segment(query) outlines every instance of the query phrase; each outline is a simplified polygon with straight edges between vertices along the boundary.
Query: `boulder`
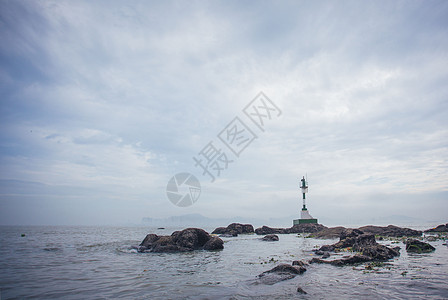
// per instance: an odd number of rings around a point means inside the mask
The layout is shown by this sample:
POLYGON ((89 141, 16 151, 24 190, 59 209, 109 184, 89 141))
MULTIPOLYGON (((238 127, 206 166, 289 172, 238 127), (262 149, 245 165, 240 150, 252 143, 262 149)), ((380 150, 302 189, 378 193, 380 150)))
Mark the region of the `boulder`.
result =
POLYGON ((272 228, 267 226, 263 226, 254 230, 257 235, 277 234, 283 234, 285 229, 281 228, 272 228))
POLYGON ((223 242, 220 238, 215 236, 216 237, 212 237, 204 244, 203 249, 206 250, 216 250, 223 249, 223 242))
POLYGON ((248 224, 233 223, 225 227, 219 227, 215 229, 212 233, 213 234, 219 234, 225 236, 236 236, 239 234, 249 234, 254 233, 254 229, 252 225, 248 224))
POLYGON ((273 234, 269 234, 265 236, 261 239, 264 241, 279 241, 279 237, 277 235, 273 234))
POLYGON ((327 227, 321 224, 314 223, 311 223, 307 224, 299 224, 295 225, 290 228, 285 229, 285 233, 316 233, 322 230, 327 228, 327 227))
POLYGON ((339 226, 340 227, 326 228, 318 232, 313 235, 314 238, 324 239, 328 239, 339 238, 341 234, 346 228, 339 226))
POLYGON ((406 250, 407 252, 422 253, 426 253, 430 252, 435 251, 435 248, 429 244, 418 240, 413 239, 409 239, 405 242, 406 246, 406 250))
POLYGON ((357 254, 345 258, 339 259, 328 261, 330 260, 325 260, 317 258, 312 258, 309 262, 310 264, 315 263, 332 264, 330 265, 341 266, 355 264, 367 262, 373 260, 373 258, 369 256, 357 254))
POLYGON ((340 235, 340 241, 332 245, 324 245, 314 252, 318 255, 322 255, 331 251, 340 250, 346 248, 351 248, 351 250, 361 253, 344 259, 339 259, 331 261, 325 261, 314 257, 309 263, 327 263, 339 266, 349 264, 353 264, 373 260, 382 261, 387 260, 399 255, 399 251, 397 249, 393 249, 377 243, 373 234, 367 234, 358 229, 344 229, 340 235))
POLYGON ((363 231, 365 233, 370 233, 370 234, 386 236, 391 237, 403 237, 420 236, 422 235, 422 231, 415 230, 407 228, 402 228, 397 226, 391 225, 386 226, 388 227, 374 226, 370 225, 368 226, 364 226, 359 228, 359 230, 363 231))
POLYGON ((306 264, 308 263, 298 260, 294 261, 292 263, 293 266, 297 266, 304 267, 309 264, 306 264))
POLYGON ((271 285, 281 281, 291 279, 295 277, 300 274, 304 273, 307 269, 305 267, 301 266, 296 267, 288 264, 280 264, 272 269, 262 273, 257 277, 260 279, 261 283, 271 285))
POLYGON ((220 238, 211 236, 204 230, 196 228, 188 228, 181 231, 173 232, 171 236, 158 236, 154 234, 148 234, 139 246, 138 251, 141 252, 183 252, 197 250, 216 250, 223 249, 223 242, 220 238))
POLYGON ((256 229, 255 232, 257 235, 278 234, 304 233, 315 233, 320 231, 326 228, 328 228, 323 225, 319 224, 298 224, 288 228, 272 228, 267 226, 263 226, 259 228, 256 229))
POLYGON ((443 224, 431 229, 426 230, 425 232, 448 232, 448 222, 447 224, 443 224))

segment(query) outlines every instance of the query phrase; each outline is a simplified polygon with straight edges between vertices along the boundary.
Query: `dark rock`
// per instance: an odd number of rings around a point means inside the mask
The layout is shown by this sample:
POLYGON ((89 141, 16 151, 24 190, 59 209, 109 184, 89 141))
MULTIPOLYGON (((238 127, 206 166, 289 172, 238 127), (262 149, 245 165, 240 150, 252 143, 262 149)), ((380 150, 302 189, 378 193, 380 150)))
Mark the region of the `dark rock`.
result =
POLYGON ((314 251, 316 255, 322 256, 322 258, 326 258, 330 257, 330 255, 329 251, 324 251, 319 249, 319 250, 314 251))
POLYGON ((145 238, 140 245, 140 247, 149 248, 151 248, 153 243, 159 239, 160 237, 155 234, 148 234, 145 238))
POLYGON ((285 229, 281 228, 271 228, 267 226, 262 226, 261 228, 257 228, 255 231, 256 234, 259 235, 276 234, 283 234, 285 229))
POLYGON ((270 234, 265 236, 261 239, 264 241, 279 241, 279 237, 277 235, 273 234, 270 234))
POLYGON ((422 253, 426 253, 434 251, 435 249, 434 247, 427 243, 419 241, 420 240, 410 239, 409 239, 405 242, 406 246, 406 250, 407 252, 422 253))
POLYGON ((296 274, 296 275, 304 273, 306 270, 307 269, 302 266, 297 267, 287 264, 280 264, 270 270, 264 272, 261 274, 270 273, 283 273, 296 274))
POLYGON ((367 262, 373 260, 373 258, 369 256, 357 254, 355 254, 355 255, 340 259, 332 260, 330 261, 317 258, 314 258, 309 261, 310 264, 315 263, 332 264, 330 265, 340 266, 356 264, 367 262))
POLYGON ((401 254, 395 249, 386 247, 386 246, 378 244, 370 247, 361 248, 361 253, 370 257, 374 260, 382 261, 386 260, 391 259, 396 256, 398 256, 401 254))
POLYGON ((297 261, 293 261, 292 264, 293 266, 297 266, 304 267, 307 265, 308 265, 308 264, 302 261, 296 260, 297 261))
POLYGON ((334 251, 335 249, 336 248, 332 245, 325 245, 321 246, 319 250, 316 251, 322 251, 322 256, 324 251, 325 252, 334 251))
POLYGON ((326 228, 318 232, 313 235, 314 238, 328 239, 339 238, 341 233, 346 229, 343 227, 334 227, 332 228, 326 228))
POLYGON ((306 292, 299 286, 298 285, 297 291, 298 293, 303 294, 307 294, 307 292, 306 292))
POLYGON ((290 228, 285 229, 285 233, 316 233, 322 230, 327 228, 327 227, 321 224, 311 223, 309 224, 299 224, 295 225, 290 228))
POLYGON ((447 224, 443 224, 431 229, 426 230, 425 232, 448 232, 448 222, 447 224))
POLYGON ((223 242, 220 238, 211 236, 204 230, 196 228, 188 228, 181 231, 174 231, 171 236, 158 236, 154 234, 148 234, 142 242, 137 250, 140 252, 182 252, 202 249, 207 250, 216 250, 223 249, 223 242))
POLYGON ((249 234, 254 233, 254 229, 252 225, 248 224, 245 224, 233 223, 225 227, 219 227, 215 229, 212 233, 213 234, 224 234, 233 236, 237 236, 239 234, 249 234))
POLYGON ((370 226, 363 226, 358 229, 366 233, 391 237, 401 237, 420 236, 422 235, 422 231, 415 230, 407 228, 403 228, 392 225, 390 225, 386 227, 377 226, 373 226, 369 225, 370 226))
POLYGON ((272 269, 262 273, 257 277, 260 279, 261 283, 271 285, 281 281, 291 279, 300 274, 304 273, 307 269, 302 266, 296 267, 288 264, 280 264, 272 269))
POLYGON ((213 234, 227 234, 227 228, 225 227, 219 227, 215 229, 212 233, 213 234))
POLYGON ((204 250, 219 250, 224 248, 223 246, 223 242, 220 238, 216 237, 211 237, 205 244, 203 247, 204 250))
POLYGON ((288 228, 272 228, 267 226, 263 226, 259 228, 256 229, 255 232, 257 235, 278 234, 304 233, 315 233, 320 231, 328 227, 326 227, 320 224, 298 224, 288 228))
POLYGON ((327 263, 337 265, 342 265, 358 263, 366 261, 376 260, 380 261, 387 260, 399 255, 398 249, 392 249, 377 243, 373 234, 367 234, 358 229, 344 229, 340 235, 340 241, 332 245, 324 245, 314 253, 323 255, 326 252, 344 249, 345 248, 351 248, 352 250, 360 253, 347 258, 330 261, 323 261, 322 259, 314 258, 310 262, 327 263))
POLYGON ((339 237, 340 237, 341 240, 348 238, 356 237, 365 233, 361 230, 357 229, 352 229, 348 228, 343 230, 342 231, 339 237))

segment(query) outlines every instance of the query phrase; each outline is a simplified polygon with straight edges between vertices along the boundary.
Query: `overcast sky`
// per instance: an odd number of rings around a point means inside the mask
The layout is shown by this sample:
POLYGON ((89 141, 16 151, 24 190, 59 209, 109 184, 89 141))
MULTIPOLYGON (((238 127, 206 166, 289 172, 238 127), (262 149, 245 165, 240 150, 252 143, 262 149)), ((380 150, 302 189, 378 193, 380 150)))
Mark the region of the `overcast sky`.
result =
POLYGON ((309 181, 308 206, 311 214, 321 222, 345 224, 356 219, 371 220, 380 216, 401 215, 428 221, 447 221, 448 193, 448 1, 85 1, 4 1, 0 2, 0 167, 0 224, 88 224, 139 223, 143 217, 165 218, 169 216, 198 213, 211 218, 241 217, 269 219, 300 215, 301 201, 299 179, 306 173, 309 181), (191 206, 182 208, 171 204, 166 195, 167 183, 174 174, 189 172, 201 182, 201 197, 191 206), (257 136, 237 157, 217 136, 236 117, 257 136), (232 161, 213 181, 193 161, 210 142, 232 161), (278 109, 265 121, 262 131, 242 110, 262 91, 278 109))

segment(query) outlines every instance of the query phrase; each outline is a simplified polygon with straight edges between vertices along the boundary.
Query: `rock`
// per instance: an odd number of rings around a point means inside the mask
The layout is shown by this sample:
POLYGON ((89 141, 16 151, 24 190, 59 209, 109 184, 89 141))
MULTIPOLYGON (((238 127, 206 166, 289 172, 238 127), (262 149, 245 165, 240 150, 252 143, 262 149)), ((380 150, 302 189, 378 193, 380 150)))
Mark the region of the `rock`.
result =
POLYGON ((263 226, 260 228, 255 229, 255 233, 258 235, 276 234, 283 234, 285 229, 281 228, 271 228, 267 226, 263 226))
POLYGON ((270 273, 283 273, 296 274, 296 275, 304 273, 306 270, 307 269, 301 266, 297 267, 287 264, 280 264, 270 270, 264 272, 261 274, 270 273))
POLYGON ((426 241, 431 242, 437 241, 437 238, 434 236, 427 236, 426 239, 426 241))
POLYGON ((148 234, 139 246, 138 251, 141 252, 183 252, 203 249, 206 250, 216 250, 223 249, 223 242, 220 238, 211 236, 204 230, 196 228, 188 228, 181 231, 173 232, 171 236, 158 236, 154 234, 148 234))
POLYGON ((320 250, 316 250, 314 251, 316 255, 322 256, 322 258, 326 258, 330 257, 330 255, 329 251, 325 251, 318 249, 320 250))
POLYGON ((257 277, 260 279, 261 283, 271 285, 281 281, 291 279, 300 274, 304 273, 307 269, 302 266, 297 267, 287 264, 280 264, 272 269, 262 273, 257 277))
POLYGON ((322 251, 322 256, 324 251, 325 252, 334 251, 335 249, 336 248, 332 245, 324 245, 320 247, 319 250, 316 251, 322 251))
POLYGON ((298 293, 303 294, 307 294, 307 292, 306 292, 299 286, 298 285, 297 291, 298 293))
POLYGON ((407 252, 422 253, 426 253, 430 252, 435 251, 435 248, 429 244, 418 240, 413 239, 409 239, 405 242, 406 246, 406 250, 407 252))
POLYGON ((289 233, 287 234, 294 233, 316 233, 321 231, 322 230, 327 228, 327 227, 321 224, 313 223, 309 223, 311 224, 298 224, 291 227, 292 228, 285 229, 285 233, 289 233))
POLYGON ((315 233, 320 231, 328 227, 326 227, 320 224, 298 224, 288 228, 272 228, 267 226, 263 226, 259 228, 256 229, 255 232, 257 235, 278 234, 304 233, 315 233))
POLYGON ((219 227, 215 229, 212 233, 213 234, 221 234, 229 236, 236 236, 239 234, 249 234, 254 233, 254 229, 252 225, 248 224, 233 223, 225 227, 219 227))
POLYGON ((215 229, 212 233, 213 234, 227 234, 227 228, 225 227, 219 227, 215 229))
POLYGON ((279 241, 279 237, 277 235, 273 234, 269 234, 265 236, 261 239, 264 241, 279 241))
POLYGON ((341 227, 326 228, 318 232, 313 235, 314 238, 327 239, 339 238, 341 233, 345 230, 345 228, 340 226, 341 227))
POLYGON ((160 237, 155 234, 148 234, 139 246, 142 247, 147 248, 151 248, 153 243, 159 239, 160 237))
POLYGON ((297 261, 293 261, 292 264, 293 266, 297 266, 304 267, 307 265, 308 265, 308 264, 302 261, 296 260, 297 261))
POLYGON ((388 225, 387 227, 376 226, 372 226, 371 225, 367 226, 363 226, 358 229, 366 233, 391 237, 403 237, 420 236, 422 235, 422 231, 415 230, 407 228, 403 228, 392 225, 388 225))
POLYGON ((223 246, 223 242, 220 238, 216 237, 211 237, 205 244, 203 247, 204 250, 219 250, 224 248, 223 246))
POLYGON ((332 260, 330 261, 317 258, 314 258, 309 261, 310 264, 315 263, 332 264, 330 265, 341 266, 355 264, 367 262, 373 260, 372 257, 364 255, 356 254, 349 257, 340 259, 332 260))
POLYGON ((344 229, 340 235, 340 241, 332 245, 324 245, 314 253, 323 255, 326 252, 344 249, 345 248, 351 248, 352 250, 360 253, 347 258, 330 261, 325 261, 314 257, 309 263, 327 263, 335 265, 342 265, 351 264, 374 260, 382 261, 387 260, 399 255, 398 249, 392 249, 377 243, 373 234, 367 234, 358 229, 344 229))
POLYGON ((431 229, 426 230, 425 232, 448 232, 448 222, 447 224, 443 224, 431 229))

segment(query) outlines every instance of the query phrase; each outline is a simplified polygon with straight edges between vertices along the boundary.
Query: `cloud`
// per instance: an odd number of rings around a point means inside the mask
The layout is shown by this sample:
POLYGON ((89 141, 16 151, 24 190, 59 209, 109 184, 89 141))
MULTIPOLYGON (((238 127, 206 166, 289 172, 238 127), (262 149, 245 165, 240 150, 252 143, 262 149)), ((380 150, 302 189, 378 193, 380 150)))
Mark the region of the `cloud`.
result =
MULTIPOLYGON (((423 199, 427 193, 434 195, 434 206, 440 209, 447 190, 447 91, 447 4, 442 1, 430 1, 431 5, 413 1, 404 5, 399 1, 366 3, 342 2, 285 2, 281 5, 268 1, 255 5, 238 2, 192 3, 160 2, 25 2, 0 2, 0 38, 5 42, 0 45, 1 113, 0 145, 1 179, 32 191, 28 181, 48 187, 44 198, 25 200, 57 208, 35 218, 35 222, 62 212, 74 223, 95 223, 95 213, 84 217, 64 211, 64 204, 81 206, 99 214, 109 200, 115 204, 109 218, 116 220, 139 220, 143 217, 162 217, 185 213, 199 213, 213 217, 236 215, 280 217, 298 208, 298 178, 308 172, 311 199, 322 218, 332 219, 332 210, 324 206, 335 199, 346 215, 374 212, 375 204, 370 201, 378 193, 388 194, 391 210, 398 211, 405 205, 404 198, 423 199), (253 127, 258 137, 213 184, 195 165, 192 158, 210 141, 216 141, 224 152, 227 148, 217 140, 218 133, 236 116, 253 126, 241 111, 261 90, 283 111, 281 117, 270 121, 264 133, 253 127), (165 184, 173 174, 184 171, 194 173, 204 186, 201 198, 196 204, 183 210, 172 205, 165 197, 165 184), (120 214, 120 209, 129 206, 129 198, 134 201, 126 216, 120 214), (68 202, 55 202, 57 198, 73 199, 68 202)), ((18 213, 20 194, 1 192, 6 212, 18 213)), ((409 214, 425 206, 420 201, 413 201, 409 214)))

